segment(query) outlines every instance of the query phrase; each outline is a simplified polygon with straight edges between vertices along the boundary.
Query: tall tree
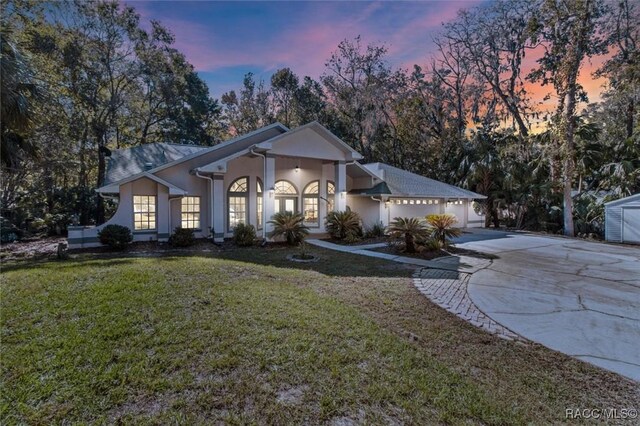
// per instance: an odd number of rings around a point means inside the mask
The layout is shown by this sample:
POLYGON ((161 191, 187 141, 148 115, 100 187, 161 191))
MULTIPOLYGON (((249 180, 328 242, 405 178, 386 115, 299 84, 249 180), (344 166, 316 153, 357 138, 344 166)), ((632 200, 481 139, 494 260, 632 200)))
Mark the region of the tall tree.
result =
POLYGON ((575 176, 575 135, 577 116, 577 105, 580 100, 586 100, 586 94, 577 80, 585 58, 605 52, 605 44, 601 37, 602 23, 601 19, 605 11, 602 0, 577 0, 573 1, 557 0, 544 0, 538 20, 533 24, 545 49, 544 56, 537 62, 541 65, 529 75, 531 80, 553 85, 557 96, 557 105, 553 124, 560 142, 563 171, 562 175, 564 231, 565 235, 574 236, 572 189, 575 176))
POLYGON ((285 126, 290 127, 293 121, 294 105, 299 82, 298 78, 288 67, 275 71, 271 78, 271 90, 274 100, 275 107, 277 107, 276 116, 285 126))
POLYGON ((517 0, 513 1, 500 0, 472 10, 461 10, 456 20, 445 25, 445 31, 440 40, 439 45, 447 44, 447 54, 444 58, 458 57, 471 65, 475 76, 476 80, 487 86, 502 107, 503 112, 499 118, 512 120, 521 136, 527 136, 529 132, 528 116, 531 112, 522 71, 522 63, 527 51, 534 48, 536 43, 531 40, 529 22, 536 13, 536 3, 528 0, 517 0))

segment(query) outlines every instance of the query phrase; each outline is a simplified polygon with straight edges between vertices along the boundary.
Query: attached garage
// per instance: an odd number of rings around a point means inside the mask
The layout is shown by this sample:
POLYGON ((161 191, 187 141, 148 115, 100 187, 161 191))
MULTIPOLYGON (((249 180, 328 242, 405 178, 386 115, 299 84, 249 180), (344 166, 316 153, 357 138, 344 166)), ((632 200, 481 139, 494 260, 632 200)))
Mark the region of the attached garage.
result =
POLYGON ((640 244, 640 194, 636 194, 631 196, 613 201, 605 204, 605 237, 607 241, 614 242, 620 242, 640 244))
POLYGON ((395 217, 414 217, 423 219, 429 214, 451 214, 457 218, 459 227, 482 227, 484 223, 484 217, 478 214, 474 208, 474 200, 483 200, 486 196, 425 177, 382 163, 371 163, 362 165, 352 165, 353 168, 358 167, 382 181, 373 187, 365 186, 359 186, 355 181, 348 195, 347 204, 361 215, 366 226, 381 221, 386 227, 395 217), (375 208, 367 208, 367 203, 372 204, 379 203, 379 214, 371 218, 365 215, 369 212, 373 212, 375 208))

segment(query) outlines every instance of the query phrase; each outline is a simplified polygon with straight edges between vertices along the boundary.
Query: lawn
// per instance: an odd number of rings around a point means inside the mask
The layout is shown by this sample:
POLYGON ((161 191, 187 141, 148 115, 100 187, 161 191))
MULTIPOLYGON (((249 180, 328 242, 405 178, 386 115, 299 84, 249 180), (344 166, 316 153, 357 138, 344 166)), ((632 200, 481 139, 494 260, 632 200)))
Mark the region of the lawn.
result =
POLYGON ((635 383, 536 345, 506 342, 478 330, 428 302, 411 286, 411 270, 404 266, 355 255, 312 249, 322 260, 312 264, 294 264, 284 259, 289 249, 228 249, 203 255, 148 257, 115 257, 5 266, 2 278, 2 378, 1 423, 199 423, 220 421, 233 424, 332 423, 392 423, 513 424, 563 421, 565 407, 637 407, 640 397, 635 383))

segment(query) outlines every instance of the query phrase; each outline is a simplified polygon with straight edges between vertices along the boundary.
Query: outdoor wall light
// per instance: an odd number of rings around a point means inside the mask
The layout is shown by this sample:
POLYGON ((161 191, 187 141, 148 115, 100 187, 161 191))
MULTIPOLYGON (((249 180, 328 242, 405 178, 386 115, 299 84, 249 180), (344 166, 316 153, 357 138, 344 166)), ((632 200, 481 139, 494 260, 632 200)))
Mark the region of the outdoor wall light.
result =
POLYGON ((273 187, 269 189, 268 194, 269 192, 269 197, 272 198, 274 197, 275 191, 275 187, 274 189, 273 187))
POLYGON ((340 192, 340 196, 343 200, 344 199, 346 195, 346 191, 342 191, 340 192))
POLYGON ((297 174, 300 170, 300 169, 299 165, 297 165, 294 170, 297 174))

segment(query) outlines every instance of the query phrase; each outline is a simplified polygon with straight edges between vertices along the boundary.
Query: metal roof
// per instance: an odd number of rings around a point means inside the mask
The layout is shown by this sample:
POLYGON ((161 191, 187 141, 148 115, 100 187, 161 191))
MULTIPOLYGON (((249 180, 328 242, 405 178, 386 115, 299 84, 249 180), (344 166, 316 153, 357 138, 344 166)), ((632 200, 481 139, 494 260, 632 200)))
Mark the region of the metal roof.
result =
POLYGON ((636 202, 640 202, 640 193, 636 194, 633 194, 633 195, 622 198, 608 202, 604 204, 606 207, 610 207, 619 205, 623 205, 628 203, 630 204, 636 202))
POLYGON ((370 196, 381 195, 389 195, 393 194, 385 182, 380 182, 371 188, 355 189, 350 190, 349 193, 351 195, 366 195, 370 196))
POLYGON ((415 196, 426 197, 474 199, 483 199, 487 197, 477 193, 419 175, 394 167, 384 163, 370 163, 363 165, 381 178, 388 186, 393 196, 415 196))

